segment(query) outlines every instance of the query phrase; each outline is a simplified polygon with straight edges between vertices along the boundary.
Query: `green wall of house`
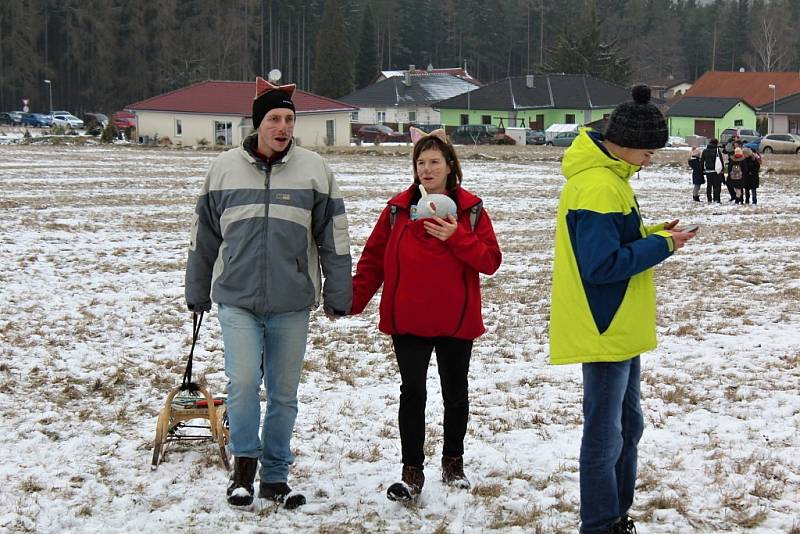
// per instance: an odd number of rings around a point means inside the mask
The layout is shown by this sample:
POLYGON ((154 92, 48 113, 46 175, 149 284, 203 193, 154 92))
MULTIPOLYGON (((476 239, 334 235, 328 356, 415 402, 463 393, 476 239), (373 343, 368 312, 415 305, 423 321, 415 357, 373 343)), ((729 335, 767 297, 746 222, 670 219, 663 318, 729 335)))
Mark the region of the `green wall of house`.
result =
MULTIPOLYGON (((525 124, 536 121, 537 115, 544 115, 544 129, 555 123, 566 123, 567 115, 574 115, 574 123, 583 124, 601 119, 606 114, 610 114, 613 108, 592 109, 590 121, 585 120, 585 110, 579 109, 538 109, 517 111, 516 118, 524 120, 525 124)), ((440 109, 440 121, 444 126, 456 127, 462 124, 460 115, 465 114, 469 116, 468 124, 482 124, 484 115, 491 117, 491 124, 499 125, 501 116, 505 127, 509 125, 508 118, 510 114, 507 110, 492 110, 440 109)))
POLYGON ((695 120, 715 121, 714 131, 717 138, 718 138, 723 129, 737 127, 756 129, 756 114, 754 110, 742 102, 740 102, 721 118, 701 117, 688 117, 672 116, 668 118, 669 131, 670 135, 683 137, 690 136, 695 134, 695 120), (737 124, 737 120, 742 122, 737 124))

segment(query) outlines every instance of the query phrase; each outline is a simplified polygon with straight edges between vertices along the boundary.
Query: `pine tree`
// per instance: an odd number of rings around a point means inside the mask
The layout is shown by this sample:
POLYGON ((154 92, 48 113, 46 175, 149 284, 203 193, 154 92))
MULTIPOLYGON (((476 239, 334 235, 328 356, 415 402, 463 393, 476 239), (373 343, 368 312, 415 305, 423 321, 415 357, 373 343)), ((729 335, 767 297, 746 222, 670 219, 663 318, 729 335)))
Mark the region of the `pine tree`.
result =
POLYGON ((315 51, 315 61, 313 81, 314 93, 333 98, 337 98, 347 94, 353 90, 353 76, 352 69, 353 65, 352 52, 346 32, 343 19, 340 13, 336 0, 326 0, 325 6, 317 35, 315 51))
POLYGON ((356 72, 356 88, 360 89, 367 86, 374 79, 379 69, 377 54, 376 40, 376 36, 372 11, 369 3, 365 3, 357 61, 355 68, 356 72))

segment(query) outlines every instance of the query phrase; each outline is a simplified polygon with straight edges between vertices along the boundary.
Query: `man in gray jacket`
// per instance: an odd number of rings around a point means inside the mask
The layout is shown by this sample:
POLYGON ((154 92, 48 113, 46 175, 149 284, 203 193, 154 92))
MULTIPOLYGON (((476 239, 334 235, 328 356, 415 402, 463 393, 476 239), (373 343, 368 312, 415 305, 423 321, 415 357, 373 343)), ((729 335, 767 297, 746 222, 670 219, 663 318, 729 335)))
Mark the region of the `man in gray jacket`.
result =
POLYGON ((321 292, 325 314, 331 317, 348 313, 352 302, 351 263, 347 220, 341 192, 326 162, 318 155, 293 143, 295 112, 292 96, 295 85, 276 86, 258 77, 253 105, 253 124, 257 131, 244 140, 241 147, 223 153, 214 160, 207 174, 195 208, 186 274, 186 301, 193 313, 210 310, 212 302, 216 302, 223 335, 231 452, 234 457, 234 471, 227 492, 227 500, 233 506, 248 506, 253 502, 255 473, 261 460, 259 496, 294 507, 305 502, 303 495, 288 497, 291 491, 287 483, 289 465, 293 463, 290 441, 297 412, 297 391, 306 347, 310 310, 318 306, 321 292), (259 439, 260 388, 262 380, 267 392, 267 406, 259 439))

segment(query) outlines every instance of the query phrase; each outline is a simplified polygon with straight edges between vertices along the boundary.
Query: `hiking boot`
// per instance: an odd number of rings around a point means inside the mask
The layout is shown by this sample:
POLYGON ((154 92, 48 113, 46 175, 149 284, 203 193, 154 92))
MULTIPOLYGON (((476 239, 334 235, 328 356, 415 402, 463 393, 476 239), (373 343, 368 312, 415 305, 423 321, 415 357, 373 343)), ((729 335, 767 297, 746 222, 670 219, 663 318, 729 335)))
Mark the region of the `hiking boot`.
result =
POLYGON ((622 519, 610 527, 606 532, 609 534, 637 534, 636 528, 634 522, 628 516, 624 516, 622 519))
POLYGON ((293 509, 306 504, 305 496, 299 493, 293 493, 290 487, 284 482, 275 482, 271 483, 265 482, 260 482, 259 487, 259 497, 270 500, 276 503, 284 503, 287 509, 293 509))
POLYGON ((446 456, 442 456, 442 481, 446 484, 455 488, 468 489, 470 488, 470 483, 463 471, 463 456, 454 457, 446 456))
POLYGON ((234 460, 234 469, 230 483, 227 489, 227 502, 233 506, 249 506, 253 503, 254 489, 253 484, 258 464, 257 458, 237 457, 234 460))
POLYGON ((693 196, 693 201, 698 202, 700 202, 700 197, 698 196, 693 196))
POLYGON ((402 474, 402 481, 391 485, 387 491, 387 496, 388 500, 405 502, 417 498, 421 492, 425 479, 423 469, 417 466, 403 465, 402 474))

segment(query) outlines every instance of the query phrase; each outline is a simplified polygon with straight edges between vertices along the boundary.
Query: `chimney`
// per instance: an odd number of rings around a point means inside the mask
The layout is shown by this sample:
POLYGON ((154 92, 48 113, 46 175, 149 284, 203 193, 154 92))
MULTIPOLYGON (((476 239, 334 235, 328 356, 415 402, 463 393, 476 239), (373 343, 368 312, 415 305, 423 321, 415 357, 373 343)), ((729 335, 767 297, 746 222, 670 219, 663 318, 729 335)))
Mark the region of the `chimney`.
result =
POLYGON ((535 86, 534 79, 534 75, 526 75, 526 87, 529 88, 534 88, 535 86))
POLYGON ((404 82, 402 83, 408 87, 412 86, 411 85, 411 77, 412 73, 415 69, 415 65, 411 64, 409 67, 408 71, 405 72, 404 78, 404 82))

